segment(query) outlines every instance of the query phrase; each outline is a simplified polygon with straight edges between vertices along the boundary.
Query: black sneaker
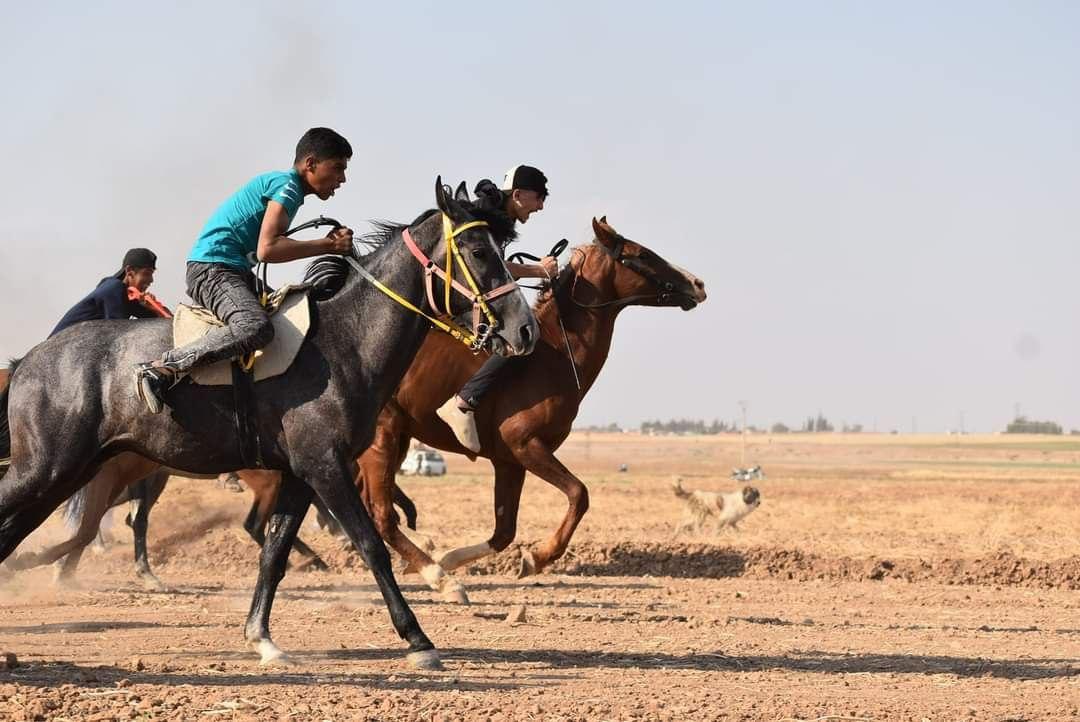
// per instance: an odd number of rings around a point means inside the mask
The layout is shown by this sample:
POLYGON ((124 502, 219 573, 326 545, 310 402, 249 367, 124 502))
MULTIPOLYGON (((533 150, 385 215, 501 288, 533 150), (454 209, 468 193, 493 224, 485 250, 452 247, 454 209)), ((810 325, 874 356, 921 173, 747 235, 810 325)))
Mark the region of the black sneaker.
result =
POLYGON ((135 379, 136 390, 139 397, 146 405, 151 414, 160 413, 164 406, 164 394, 175 384, 176 374, 174 370, 165 366, 156 366, 151 363, 141 363, 136 366, 135 379))

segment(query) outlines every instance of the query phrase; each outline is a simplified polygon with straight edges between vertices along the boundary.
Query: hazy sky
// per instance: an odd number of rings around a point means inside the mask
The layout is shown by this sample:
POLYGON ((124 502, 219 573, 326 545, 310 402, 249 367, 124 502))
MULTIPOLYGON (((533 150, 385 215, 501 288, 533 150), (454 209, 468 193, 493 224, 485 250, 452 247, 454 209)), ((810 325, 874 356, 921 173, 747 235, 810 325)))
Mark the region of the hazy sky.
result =
MULTIPOLYGON (((0 194, 1 355, 19 355, 44 338, 65 310, 117 267, 126 247, 145 244, 159 253, 157 295, 172 305, 183 297, 184 260, 201 226, 220 201, 256 173, 289 166, 298 135, 312 125, 328 125, 348 136, 355 150, 347 185, 327 204, 310 197, 297 219, 326 213, 362 229, 366 218, 407 219, 432 204, 433 177, 474 182, 526 161, 547 171, 552 193, 547 209, 522 228, 520 250, 541 251, 562 237, 587 242, 590 217, 606 214, 616 228, 704 278, 711 299, 696 311, 631 308, 620 317, 610 360, 579 415, 579 424, 678 416, 733 419, 739 399, 748 399, 751 424, 797 423, 820 410, 832 420, 885 429, 943 430, 963 422, 970 431, 1000 429, 1015 409, 1080 429, 1080 335, 1076 280, 1080 247, 1080 4, 1068 2, 599 3, 568 3, 177 3, 4 3, 3 96, 0 129, 8 170, 0 194)), ((271 275, 277 283, 298 273, 278 268, 271 275)))

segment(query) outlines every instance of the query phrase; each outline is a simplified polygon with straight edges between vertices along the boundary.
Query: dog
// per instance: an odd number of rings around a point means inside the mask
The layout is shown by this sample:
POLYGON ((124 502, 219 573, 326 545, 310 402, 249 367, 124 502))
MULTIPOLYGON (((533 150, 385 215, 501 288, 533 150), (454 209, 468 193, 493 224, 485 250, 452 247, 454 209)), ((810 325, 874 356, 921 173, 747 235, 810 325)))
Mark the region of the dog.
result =
POLYGON ((715 520, 718 532, 728 526, 737 530, 737 524, 759 506, 761 499, 759 491, 755 487, 747 486, 738 491, 731 492, 685 491, 681 484, 680 478, 672 485, 675 495, 684 501, 685 507, 682 521, 675 530, 675 535, 685 532, 701 532, 706 522, 710 517, 715 520))

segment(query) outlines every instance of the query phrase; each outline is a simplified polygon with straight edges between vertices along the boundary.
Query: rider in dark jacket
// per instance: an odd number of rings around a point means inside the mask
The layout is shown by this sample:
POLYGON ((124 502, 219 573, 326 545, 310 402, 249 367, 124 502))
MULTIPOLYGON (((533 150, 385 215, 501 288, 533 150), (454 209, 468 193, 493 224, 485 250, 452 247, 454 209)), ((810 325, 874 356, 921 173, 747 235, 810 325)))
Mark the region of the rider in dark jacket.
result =
POLYGON ((66 312, 51 333, 50 337, 70 326, 80 322, 92 320, 143 318, 157 318, 159 314, 142 303, 130 297, 129 288, 137 289, 140 295, 145 292, 153 282, 157 256, 150 250, 143 248, 132 248, 125 254, 120 270, 114 274, 101 280, 95 289, 66 312))

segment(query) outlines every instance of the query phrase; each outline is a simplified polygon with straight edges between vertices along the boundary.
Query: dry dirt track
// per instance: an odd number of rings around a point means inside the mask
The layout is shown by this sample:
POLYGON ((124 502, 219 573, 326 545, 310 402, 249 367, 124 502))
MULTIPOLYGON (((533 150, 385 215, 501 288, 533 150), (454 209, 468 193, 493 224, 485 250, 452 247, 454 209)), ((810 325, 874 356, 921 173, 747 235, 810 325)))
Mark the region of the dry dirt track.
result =
MULTIPOLYGON (((210 482, 176 480, 151 519, 152 561, 173 592, 146 592, 129 574, 129 534, 117 527, 117 545, 84 561, 82 590, 54 591, 48 569, 6 577, 0 583, 0 648, 18 654, 20 666, 0 673, 0 719, 313 719, 875 719, 1065 719, 1080 715, 1080 442, 1064 438, 845 436, 755 438, 748 457, 766 466, 762 507, 736 532, 670 540, 681 507, 667 486, 680 473, 687 488, 733 488, 723 477, 739 457, 738 438, 654 438, 579 434, 570 439, 561 457, 590 484, 592 507, 568 556, 549 575, 517 582, 515 550, 480 565, 464 578, 474 604, 465 608, 439 603, 413 576, 401 579, 423 626, 443 652, 446 672, 410 672, 369 577, 336 542, 305 526, 304 535, 329 558, 332 573, 290 572, 274 611, 274 637, 299 663, 287 669, 262 669, 242 644, 241 627, 250 597, 257 551, 238 531, 249 497, 216 489, 210 482), (501 618, 516 604, 527 605, 527 622, 510 626, 501 618), (621 461, 630 464, 629 474, 613 473, 621 461)), ((453 458, 450 478, 402 481, 420 508, 422 530, 444 546, 477 542, 489 533, 491 500, 486 466, 453 458)), ((537 540, 552 529, 565 508, 558 494, 533 479, 527 485, 519 538, 537 540)), ((32 548, 60 530, 52 521, 23 547, 32 548)))

